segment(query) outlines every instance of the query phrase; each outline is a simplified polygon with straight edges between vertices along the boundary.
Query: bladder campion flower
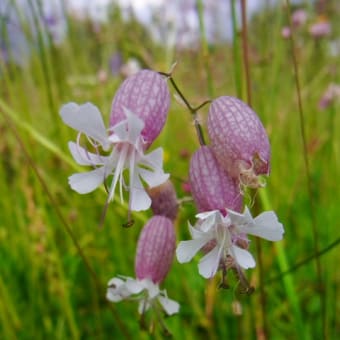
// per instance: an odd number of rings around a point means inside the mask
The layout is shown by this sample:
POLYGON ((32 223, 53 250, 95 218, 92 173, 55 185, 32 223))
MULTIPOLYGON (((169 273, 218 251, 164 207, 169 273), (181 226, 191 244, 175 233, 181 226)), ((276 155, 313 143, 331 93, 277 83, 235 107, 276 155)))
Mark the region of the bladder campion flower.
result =
POLYGON ((217 160, 229 175, 240 181, 243 185, 256 188, 263 185, 259 180, 258 175, 264 174, 268 175, 270 171, 270 146, 267 134, 257 114, 246 104, 237 98, 226 96, 222 96, 212 101, 209 109, 208 120, 208 131, 211 143, 211 147, 217 160))
POLYGON ((205 250, 205 255, 200 261, 198 266, 200 275, 206 278, 210 278, 214 276, 219 268, 226 268, 231 262, 231 266, 239 266, 244 269, 253 268, 256 264, 253 257, 247 249, 249 241, 246 234, 258 236, 268 240, 275 241, 281 240, 284 231, 282 225, 277 219, 276 214, 272 211, 265 212, 254 218, 251 215, 247 207, 243 214, 227 209, 227 215, 224 215, 218 210, 201 213, 195 216, 200 219, 193 228, 189 223, 189 230, 193 240, 181 241, 178 246, 176 252, 177 258, 180 263, 189 262, 199 250, 205 250))
POLYGON ((69 183, 72 189, 83 195, 94 190, 111 175, 114 176, 108 190, 108 201, 112 200, 118 182, 121 200, 123 200, 123 189, 130 191, 129 204, 129 210, 139 211, 148 209, 151 204, 151 200, 143 188, 141 178, 151 187, 159 185, 167 180, 169 175, 164 173, 162 167, 162 149, 158 148, 147 155, 144 154, 144 139, 141 133, 145 125, 142 119, 137 116, 127 108, 123 107, 125 117, 107 131, 100 113, 97 107, 90 103, 79 105, 70 102, 62 107, 60 113, 64 122, 71 127, 79 131, 77 143, 69 142, 69 148, 76 162, 81 165, 92 166, 94 170, 83 173, 76 173, 69 177, 69 183), (89 142, 96 152, 92 153, 80 145, 80 134, 85 134, 89 142), (123 175, 125 169, 129 169, 129 181, 127 185, 123 175), (99 154, 101 150, 108 153, 104 155, 99 154))
POLYGON ((116 277, 110 280, 108 284, 107 299, 113 302, 117 302, 126 299, 135 299, 139 300, 139 313, 142 314, 150 308, 158 308, 159 303, 168 315, 176 314, 179 309, 179 304, 168 298, 165 290, 160 290, 159 285, 165 278, 168 273, 172 263, 176 244, 175 241, 175 233, 173 224, 171 220, 164 216, 154 215, 147 223, 144 227, 139 237, 136 254, 135 265, 136 279, 125 277, 116 277), (138 296, 131 297, 133 294, 138 296))

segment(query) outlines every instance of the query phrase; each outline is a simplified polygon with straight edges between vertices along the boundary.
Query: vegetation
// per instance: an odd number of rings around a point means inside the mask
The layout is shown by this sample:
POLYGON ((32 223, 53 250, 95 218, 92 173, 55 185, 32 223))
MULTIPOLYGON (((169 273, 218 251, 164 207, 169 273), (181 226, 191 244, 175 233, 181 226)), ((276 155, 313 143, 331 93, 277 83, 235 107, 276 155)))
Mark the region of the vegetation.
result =
MULTIPOLYGON (((164 320, 174 339, 323 339, 335 339, 340 332, 339 303, 340 277, 337 273, 339 234, 338 226, 340 195, 338 188, 340 142, 336 135, 340 125, 335 94, 327 107, 319 107, 319 102, 330 83, 339 83, 339 49, 334 51, 334 44, 339 44, 338 7, 334 1, 321 9, 307 4, 308 21, 287 40, 281 37, 281 27, 291 24, 290 15, 294 9, 287 5, 264 9, 248 22, 248 29, 234 32, 233 41, 209 43, 201 32, 201 42, 197 48, 165 47, 151 39, 147 30, 136 21, 125 22, 117 10, 113 10, 109 21, 95 27, 93 23, 68 17, 68 35, 59 46, 54 46, 50 37, 38 39, 24 68, 0 59, 0 178, 0 339, 69 339, 162 338, 162 327, 157 322, 151 333, 139 327, 137 305, 133 302, 108 303, 105 298, 107 281, 118 274, 134 277, 134 263, 136 240, 150 212, 134 213, 135 225, 130 228, 122 228, 127 219, 127 208, 116 199, 109 207, 103 228, 98 227, 106 196, 104 189, 82 196, 68 188, 67 177, 78 169, 67 150, 67 142, 75 139, 76 133, 62 123, 58 111, 63 104, 72 101, 79 103, 90 101, 100 108, 108 121, 112 97, 122 80, 119 75, 112 75, 109 66, 110 56, 119 51, 125 61, 132 56, 138 59, 141 66, 168 73, 173 62, 178 61, 172 77, 187 100, 194 106, 221 95, 233 95, 250 102, 266 127, 272 146, 272 171, 265 188, 246 194, 254 210, 275 210, 285 228, 284 240, 278 243, 252 240, 251 247, 257 261, 257 267, 245 273, 256 291, 251 295, 239 294, 235 277, 229 290, 217 289, 219 279, 208 281, 198 275, 196 261, 181 266, 176 260, 164 284, 170 297, 181 304, 180 313, 164 320), (313 39, 307 28, 321 16, 332 25, 331 35, 313 39)), ((164 168, 171 174, 179 199, 189 196, 182 186, 187 180, 190 155, 199 145, 190 112, 173 99, 166 126, 153 147, 162 146, 165 151, 164 168)), ((196 211, 192 202, 183 199, 176 225, 177 240, 188 239, 187 220, 193 222, 196 211)), ((207 105, 199 111, 204 133, 207 105)), ((226 25, 237 22, 235 18, 226 18, 226 25)))

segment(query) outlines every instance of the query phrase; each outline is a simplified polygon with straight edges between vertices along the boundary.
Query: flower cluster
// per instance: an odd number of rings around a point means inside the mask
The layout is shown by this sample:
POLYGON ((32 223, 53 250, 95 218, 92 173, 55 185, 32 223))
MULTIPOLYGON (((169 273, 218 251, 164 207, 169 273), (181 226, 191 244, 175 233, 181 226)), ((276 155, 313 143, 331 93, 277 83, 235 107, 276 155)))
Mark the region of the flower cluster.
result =
POLYGON ((201 251, 204 255, 198 264, 199 272, 204 278, 212 278, 221 268, 224 280, 228 269, 238 270, 251 268, 255 267, 255 260, 248 250, 249 244, 248 234, 258 236, 271 241, 277 241, 281 239, 283 234, 283 227, 273 211, 267 211, 253 218, 247 206, 241 214, 243 203, 243 187, 260 188, 264 183, 259 175, 269 175, 270 169, 270 144, 264 128, 259 118, 253 110, 239 99, 227 96, 222 96, 212 101, 209 109, 207 125, 211 146, 201 146, 192 157, 190 165, 190 182, 193 198, 199 211, 196 216, 198 220, 194 226, 189 224, 189 230, 193 240, 181 241, 176 250, 177 258, 180 263, 189 262, 197 252, 201 251))
POLYGON ((281 240, 284 231, 274 212, 269 210, 253 218, 248 208, 243 206, 243 195, 247 187, 256 189, 265 186, 261 176, 270 174, 270 146, 267 134, 257 114, 241 100, 228 96, 222 96, 210 102, 207 124, 210 144, 200 146, 192 156, 190 163, 189 178, 190 191, 198 211, 196 225, 188 224, 192 239, 180 242, 177 247, 174 224, 178 213, 178 201, 175 189, 167 174, 163 172, 161 147, 146 153, 165 125, 170 102, 170 96, 166 77, 152 70, 141 70, 128 78, 122 83, 113 99, 108 127, 106 128, 99 110, 91 103, 79 105, 74 103, 65 104, 60 111, 61 119, 71 127, 79 131, 76 142, 69 142, 69 149, 76 162, 92 168, 89 172, 72 174, 69 179, 70 187, 81 194, 89 193, 104 183, 108 193, 107 204, 114 199, 117 187, 121 201, 128 195, 128 212, 151 209, 154 214, 145 225, 140 234, 137 245, 135 261, 135 278, 119 276, 113 278, 108 282, 107 299, 114 302, 130 299, 139 301, 139 313, 143 315, 149 309, 163 309, 168 316, 179 312, 179 304, 168 298, 166 291, 159 288, 168 274, 176 252, 178 263, 189 262, 199 251, 204 254, 198 265, 200 275, 211 279, 220 269, 224 280, 229 268, 243 275, 241 270, 255 267, 255 260, 249 251, 249 235, 258 236, 271 241, 281 240))
MULTIPOLYGON (((290 19, 291 24, 283 27, 281 31, 281 36, 286 39, 290 38, 293 33, 303 33, 306 28, 306 24, 308 20, 308 15, 307 11, 302 8, 299 8, 292 12, 290 19)), ((331 25, 328 19, 324 15, 320 15, 312 21, 308 28, 308 34, 312 37, 317 40, 326 37, 330 35, 332 30, 331 25)))
POLYGON ((141 179, 151 187, 157 186, 165 182, 170 175, 163 173, 162 162, 162 149, 158 148, 149 154, 145 153, 164 126, 169 108, 170 96, 166 81, 162 76, 155 72, 147 70, 143 70, 126 79, 118 90, 113 100, 110 118, 110 125, 106 129, 98 108, 90 103, 79 105, 72 103, 67 104, 62 107, 60 113, 64 122, 71 127, 79 131, 77 142, 69 142, 69 149, 76 162, 81 165, 90 166, 94 169, 86 173, 77 173, 69 177, 69 183, 72 189, 81 194, 89 193, 97 188, 100 184, 105 183, 108 177, 113 177, 108 189, 108 201, 112 200, 118 183, 121 201, 123 201, 123 190, 129 191, 129 210, 136 211, 146 210, 151 206, 151 200, 143 187, 141 179), (93 152, 81 145, 81 134, 85 134, 87 140, 92 148, 93 152), (124 176, 124 170, 129 170, 128 184, 124 176), (102 155, 101 151, 107 153, 102 155))

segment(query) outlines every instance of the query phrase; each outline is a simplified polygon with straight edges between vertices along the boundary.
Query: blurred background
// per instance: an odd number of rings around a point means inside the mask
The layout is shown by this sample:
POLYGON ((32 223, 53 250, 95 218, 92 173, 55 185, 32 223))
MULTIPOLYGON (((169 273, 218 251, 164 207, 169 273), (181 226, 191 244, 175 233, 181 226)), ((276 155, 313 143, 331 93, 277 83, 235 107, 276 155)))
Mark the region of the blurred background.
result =
MULTIPOLYGON (((67 142, 76 138, 76 133, 61 122, 59 108, 70 101, 79 103, 92 102, 99 108, 108 122, 112 97, 125 78, 143 68, 166 72, 177 62, 173 77, 187 100, 194 106, 222 95, 235 96, 251 104, 260 117, 268 133, 272 147, 272 172, 265 188, 247 194, 244 200, 253 205, 253 212, 274 209, 285 228, 284 240, 277 243, 251 240, 251 249, 258 267, 245 273, 255 291, 251 296, 239 293, 237 278, 230 278, 230 290, 218 289, 219 278, 208 281, 198 275, 197 260, 181 266, 175 259, 172 269, 163 285, 170 297, 181 304, 180 313, 165 320, 165 324, 175 339, 336 339, 340 333, 339 276, 337 269, 339 259, 339 146, 339 104, 340 2, 335 0, 296 1, 252 0, 185 0, 179 1, 143 0, 0 0, 0 193, 0 339, 159 339, 164 337, 164 328, 151 313, 147 316, 150 329, 140 329, 136 302, 108 303, 105 298, 107 281, 115 275, 134 276, 135 248, 139 233, 152 212, 134 214, 135 225, 129 229, 121 228, 127 217, 127 207, 116 200, 110 205, 103 228, 98 227, 106 196, 104 189, 82 196, 68 188, 67 177, 80 170, 69 154, 67 142)), ((164 168, 170 175, 182 202, 176 224, 177 241, 188 239, 187 221, 194 223, 196 208, 190 200, 188 169, 191 155, 199 146, 190 112, 174 99, 165 128, 152 147, 164 147, 164 168)), ((208 105, 198 111, 204 134, 208 105)), ((169 85, 172 95, 176 91, 169 85)))

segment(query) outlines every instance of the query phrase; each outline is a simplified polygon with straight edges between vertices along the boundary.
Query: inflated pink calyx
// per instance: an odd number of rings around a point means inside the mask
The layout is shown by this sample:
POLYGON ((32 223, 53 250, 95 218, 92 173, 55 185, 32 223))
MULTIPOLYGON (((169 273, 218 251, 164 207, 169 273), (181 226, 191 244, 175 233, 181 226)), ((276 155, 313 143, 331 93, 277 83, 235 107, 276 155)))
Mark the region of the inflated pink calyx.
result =
POLYGON ((164 216, 155 215, 147 222, 142 231, 139 238, 136 252, 135 267, 136 276, 139 280, 146 279, 150 279, 156 284, 162 282, 165 278, 169 271, 173 260, 176 244, 174 225, 170 219, 164 216))
POLYGON ((206 146, 201 146, 193 155, 190 164, 189 176, 192 195, 197 207, 200 212, 206 211, 217 210, 225 211, 226 208, 236 211, 241 211, 242 207, 242 197, 240 193, 238 180, 228 175, 217 161, 210 147, 206 146))
POLYGON ((145 149, 150 146, 161 131, 166 121, 167 116, 170 104, 170 95, 166 78, 155 71, 144 69, 129 77, 124 81, 118 89, 115 95, 112 103, 110 119, 110 126, 113 126, 125 119, 124 107, 142 119, 145 125, 142 131, 142 135, 145 141, 145 149))
POLYGON ((267 134, 257 114, 246 104, 237 98, 227 96, 223 96, 214 100, 210 105, 207 125, 212 149, 216 158, 223 168, 234 178, 240 180, 241 184, 254 188, 264 186, 258 175, 269 175, 270 169, 270 146, 267 134))

